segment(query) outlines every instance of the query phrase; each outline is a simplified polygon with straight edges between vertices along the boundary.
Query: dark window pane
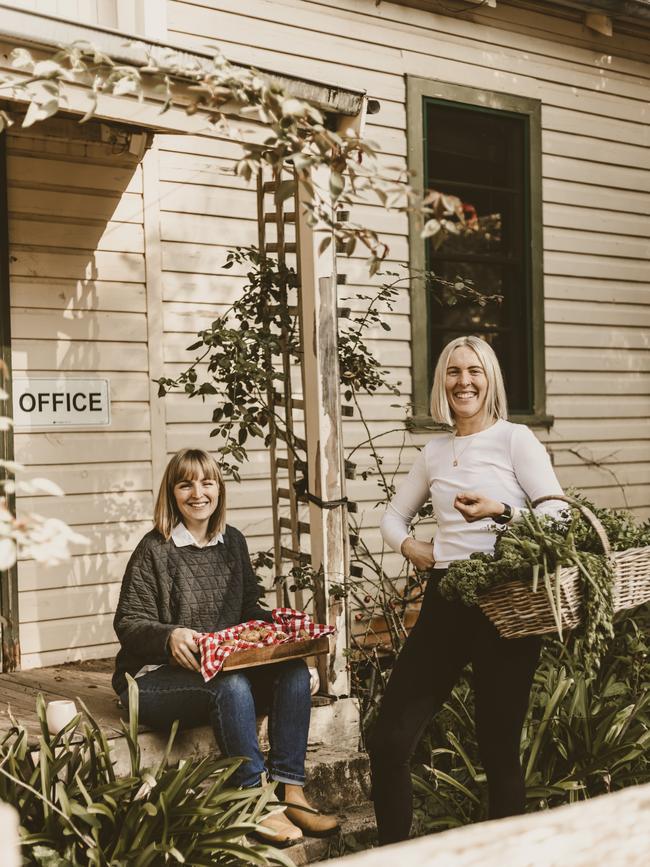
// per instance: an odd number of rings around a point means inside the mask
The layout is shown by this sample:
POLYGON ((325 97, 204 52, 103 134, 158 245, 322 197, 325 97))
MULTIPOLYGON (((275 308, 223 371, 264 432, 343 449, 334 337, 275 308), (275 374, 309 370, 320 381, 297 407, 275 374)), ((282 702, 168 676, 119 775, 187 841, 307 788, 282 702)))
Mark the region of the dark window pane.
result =
POLYGON ((511 410, 525 412, 532 410, 529 232, 526 213, 528 159, 527 150, 527 115, 515 116, 504 112, 425 101, 425 122, 426 187, 459 197, 463 203, 467 230, 449 235, 437 249, 431 241, 427 245, 427 267, 444 281, 468 280, 484 295, 501 294, 503 298, 501 305, 449 304, 450 293, 434 281, 430 286, 428 307, 430 367, 431 371, 442 348, 450 339, 465 334, 478 334, 490 342, 502 363, 511 410))
POLYGON ((428 101, 427 105, 426 142, 427 175, 433 179, 447 179, 476 185, 518 189, 521 182, 519 178, 524 149, 525 128, 522 119, 498 112, 428 101))
POLYGON ((467 187, 452 191, 448 186, 444 187, 441 182, 441 192, 449 193, 457 196, 464 202, 467 231, 457 235, 449 234, 438 249, 431 254, 436 258, 462 258, 488 254, 504 257, 513 260, 520 255, 522 243, 521 203, 519 195, 494 191, 474 191, 467 187))

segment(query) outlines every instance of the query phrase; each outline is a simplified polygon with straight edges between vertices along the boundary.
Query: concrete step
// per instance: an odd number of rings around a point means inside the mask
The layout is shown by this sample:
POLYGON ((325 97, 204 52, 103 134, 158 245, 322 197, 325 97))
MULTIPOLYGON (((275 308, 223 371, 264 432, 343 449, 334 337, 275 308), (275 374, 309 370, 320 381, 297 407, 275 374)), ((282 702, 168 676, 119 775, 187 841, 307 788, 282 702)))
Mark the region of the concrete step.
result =
POLYGON ((366 805, 362 807, 355 807, 348 810, 337 811, 341 828, 340 833, 331 837, 323 839, 305 837, 301 842, 285 850, 285 852, 297 867, 361 851, 369 848, 376 843, 376 827, 374 813, 371 806, 366 805))
MULTIPOLYGON (((352 753, 357 752, 359 737, 359 714, 356 702, 349 698, 335 701, 314 696, 308 744, 311 753, 329 749, 333 744, 352 753)), ((171 764, 183 758, 218 754, 212 730, 208 725, 178 731, 170 758, 171 764)), ((139 737, 143 765, 154 766, 159 760, 166 746, 168 733, 142 730, 139 737)), ((129 775, 130 757, 124 738, 119 735, 119 716, 116 710, 116 721, 115 732, 106 731, 111 741, 112 757, 117 776, 129 775)), ((258 723, 258 736, 263 750, 268 749, 268 719, 260 716, 258 723)))
POLYGON ((307 779, 305 793, 313 805, 324 812, 335 812, 370 803, 370 774, 368 757, 365 753, 323 745, 308 748, 306 767, 307 779))

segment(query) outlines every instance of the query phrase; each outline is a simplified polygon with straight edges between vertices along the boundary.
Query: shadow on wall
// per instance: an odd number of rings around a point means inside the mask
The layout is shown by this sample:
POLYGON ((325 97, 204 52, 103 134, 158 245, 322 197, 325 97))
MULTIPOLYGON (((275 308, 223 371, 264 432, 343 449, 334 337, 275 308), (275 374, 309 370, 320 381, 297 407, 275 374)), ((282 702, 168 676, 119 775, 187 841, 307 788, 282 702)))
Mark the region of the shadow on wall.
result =
POLYGON ((66 492, 66 497, 18 497, 18 510, 62 519, 89 538, 89 545, 69 563, 49 569, 30 560, 19 563, 21 638, 24 654, 77 648, 114 642, 110 619, 123 569, 123 557, 151 525, 152 495, 142 183, 140 159, 128 152, 130 133, 95 122, 82 126, 71 120, 54 118, 31 129, 13 128, 7 137, 10 281, 13 377, 104 378, 110 382, 111 420, 110 427, 60 428, 15 431, 15 458, 26 466, 25 479, 39 475, 52 479, 66 492))

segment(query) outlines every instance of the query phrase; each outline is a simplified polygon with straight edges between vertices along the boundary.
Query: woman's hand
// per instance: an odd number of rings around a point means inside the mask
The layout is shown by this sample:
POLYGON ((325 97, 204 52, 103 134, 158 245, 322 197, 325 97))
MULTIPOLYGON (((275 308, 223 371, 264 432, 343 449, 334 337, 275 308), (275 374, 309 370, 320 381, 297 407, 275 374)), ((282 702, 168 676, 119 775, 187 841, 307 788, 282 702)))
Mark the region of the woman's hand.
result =
POLYGON ((177 664, 187 669, 200 671, 200 666, 194 654, 199 650, 196 639, 200 637, 200 633, 188 628, 178 627, 171 632, 168 641, 168 645, 170 653, 177 664))
POLYGON ((486 518, 494 518, 504 513, 504 503, 489 498, 482 494, 474 492, 462 492, 457 495, 454 501, 454 508, 458 510, 463 516, 466 521, 470 523, 486 518))
POLYGON ((400 549, 403 556, 410 561, 417 571, 426 571, 433 568, 435 562, 433 556, 433 547, 431 542, 427 542, 419 541, 409 536, 403 542, 400 549))

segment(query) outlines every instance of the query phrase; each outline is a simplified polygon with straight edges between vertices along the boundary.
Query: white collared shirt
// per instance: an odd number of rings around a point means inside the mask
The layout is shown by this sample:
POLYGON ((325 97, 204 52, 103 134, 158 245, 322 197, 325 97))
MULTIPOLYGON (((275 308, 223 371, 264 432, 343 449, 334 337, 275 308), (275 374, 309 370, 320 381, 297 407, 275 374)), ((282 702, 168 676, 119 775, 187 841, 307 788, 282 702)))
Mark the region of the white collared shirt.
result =
POLYGON ((209 547, 224 542, 223 534, 219 533, 212 537, 205 545, 201 546, 183 523, 178 523, 174 528, 171 534, 171 539, 177 547, 184 547, 192 545, 199 547, 209 547))

